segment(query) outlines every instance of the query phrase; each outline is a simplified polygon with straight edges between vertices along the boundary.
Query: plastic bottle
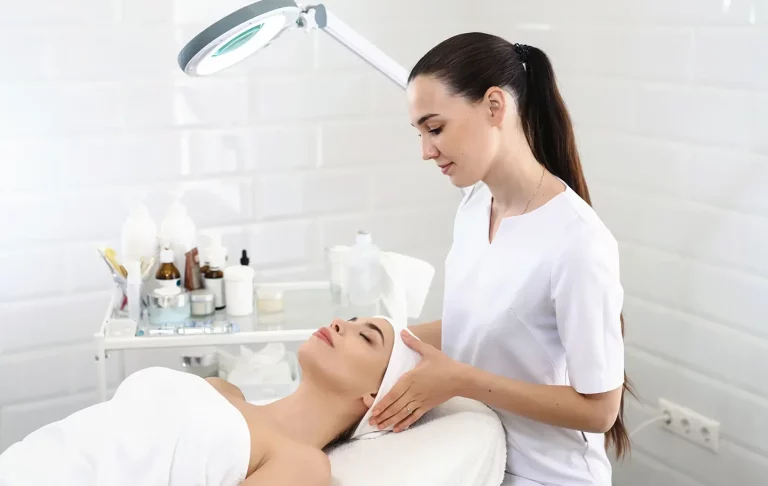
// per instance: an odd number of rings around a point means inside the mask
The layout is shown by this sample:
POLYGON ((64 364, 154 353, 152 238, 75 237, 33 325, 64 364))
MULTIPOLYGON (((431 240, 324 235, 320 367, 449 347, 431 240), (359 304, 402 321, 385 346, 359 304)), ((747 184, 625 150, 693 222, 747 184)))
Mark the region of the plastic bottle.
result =
POLYGON ((354 305, 369 305, 375 303, 381 295, 382 287, 382 272, 380 260, 380 249, 372 243, 372 235, 365 231, 358 231, 356 237, 356 243, 350 248, 348 282, 349 301, 354 305))
POLYGON ((180 272, 174 263, 174 255, 173 250, 166 248, 160 252, 160 265, 155 275, 155 279, 159 287, 181 287, 181 276, 180 272))
POLYGON ((122 227, 121 234, 121 260, 125 262, 132 261, 140 261, 142 257, 147 260, 155 256, 157 251, 157 226, 150 214, 147 208, 144 204, 138 204, 132 210, 122 227))
POLYGON ((160 233, 163 239, 167 241, 174 255, 174 263, 181 275, 185 275, 186 265, 186 254, 195 247, 196 231, 195 225, 189 216, 186 208, 180 201, 176 200, 169 207, 160 227, 160 233))

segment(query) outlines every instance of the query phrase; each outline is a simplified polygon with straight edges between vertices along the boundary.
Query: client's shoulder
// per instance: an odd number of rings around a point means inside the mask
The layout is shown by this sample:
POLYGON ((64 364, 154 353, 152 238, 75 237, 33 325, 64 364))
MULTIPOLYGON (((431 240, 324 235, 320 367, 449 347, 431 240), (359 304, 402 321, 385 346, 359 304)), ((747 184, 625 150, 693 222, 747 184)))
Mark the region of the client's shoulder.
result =
POLYGON ((271 451, 242 484, 246 486, 253 486, 265 484, 320 486, 331 486, 331 467, 329 457, 320 450, 295 442, 284 440, 278 440, 278 444, 274 444, 271 451))
POLYGON ((311 448, 308 448, 306 452, 302 454, 301 463, 305 464, 306 468, 303 475, 301 484, 306 484, 310 486, 329 486, 331 478, 331 464, 328 456, 323 451, 311 448))
POLYGON ((298 484, 310 486, 329 486, 331 479, 331 465, 328 456, 320 450, 301 444, 295 442, 286 447, 281 447, 271 459, 278 468, 285 474, 285 478, 291 480, 285 484, 298 484), (298 463, 302 467, 295 467, 298 463))

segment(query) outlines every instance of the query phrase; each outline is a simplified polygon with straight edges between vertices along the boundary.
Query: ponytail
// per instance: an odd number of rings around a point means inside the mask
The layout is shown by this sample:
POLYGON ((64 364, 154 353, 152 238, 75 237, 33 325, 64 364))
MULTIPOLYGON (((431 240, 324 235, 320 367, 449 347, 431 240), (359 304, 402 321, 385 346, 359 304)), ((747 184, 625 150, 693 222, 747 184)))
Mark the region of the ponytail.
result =
MULTIPOLYGON (((520 44, 512 44, 500 37, 484 33, 474 32, 450 37, 431 49, 413 67, 408 78, 409 83, 418 75, 431 75, 440 79, 455 95, 462 96, 472 102, 482 100, 489 87, 496 86, 505 88, 515 94, 527 141, 536 159, 550 172, 561 179, 586 202, 592 205, 576 145, 572 123, 564 102, 559 92, 550 60, 544 52, 537 48, 520 44)), ((623 416, 625 391, 633 393, 625 372, 619 412, 615 422, 606 435, 606 446, 613 446, 619 459, 630 450, 630 443, 623 416)), ((621 331, 624 336, 624 319, 620 313, 621 331)))
MULTIPOLYGON (((547 55, 538 48, 516 44, 515 49, 518 56, 525 66, 526 81, 519 97, 521 103, 520 114, 526 137, 535 157, 550 172, 561 179, 585 201, 591 205, 589 193, 577 149, 571 120, 564 102, 558 89, 553 69, 547 55)), ((623 415, 625 390, 633 394, 632 388, 625 371, 620 404, 617 418, 610 430, 606 434, 606 447, 615 447, 616 457, 621 458, 630 450, 631 446, 623 415)), ((621 332, 624 337, 624 318, 620 313, 621 332)))
POLYGON ((523 88, 519 94, 520 114, 526 137, 535 157, 550 172, 561 179, 590 205, 591 201, 583 173, 570 117, 557 87, 554 73, 550 62, 546 54, 538 48, 527 46, 516 45, 516 51, 525 65, 526 81, 523 88))

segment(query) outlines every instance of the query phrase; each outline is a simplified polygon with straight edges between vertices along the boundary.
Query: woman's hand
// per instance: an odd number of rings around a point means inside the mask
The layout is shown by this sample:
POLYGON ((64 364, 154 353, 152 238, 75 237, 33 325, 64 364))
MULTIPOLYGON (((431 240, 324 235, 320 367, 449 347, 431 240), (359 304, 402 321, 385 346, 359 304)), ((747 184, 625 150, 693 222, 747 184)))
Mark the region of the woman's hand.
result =
POLYGON ((436 348, 414 337, 404 330, 401 334, 404 344, 422 355, 422 360, 414 369, 403 375, 384 398, 376 405, 369 423, 382 429, 394 424, 394 431, 399 432, 407 428, 428 411, 455 396, 456 392, 452 385, 455 381, 460 365, 436 348))

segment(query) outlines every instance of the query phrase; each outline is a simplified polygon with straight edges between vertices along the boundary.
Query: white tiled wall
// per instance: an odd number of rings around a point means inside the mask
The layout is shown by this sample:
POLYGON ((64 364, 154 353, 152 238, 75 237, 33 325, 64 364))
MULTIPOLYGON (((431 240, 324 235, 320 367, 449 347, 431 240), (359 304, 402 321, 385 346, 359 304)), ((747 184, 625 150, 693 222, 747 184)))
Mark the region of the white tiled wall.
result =
POLYGON ((768 173, 768 0, 552 0, 526 1, 486 0, 474 13, 481 29, 544 48, 552 58, 566 100, 576 124, 579 147, 596 208, 620 240, 623 278, 626 289, 627 369, 641 400, 628 403, 628 416, 631 427, 654 415, 654 405, 661 396, 721 421, 723 442, 717 455, 652 427, 635 435, 633 456, 616 466, 615 483, 624 486, 687 486, 764 485, 768 480, 768 266, 768 192, 764 188, 768 173))
MULTIPOLYGON (((158 225, 177 189, 200 231, 218 230, 233 257, 246 247, 260 276, 271 279, 320 276, 324 246, 353 242, 356 229, 367 228, 382 247, 428 259, 439 268, 425 318, 438 317, 443 262, 459 192, 431 165, 422 161, 417 134, 408 122, 404 92, 324 33, 292 32, 249 61, 214 78, 188 79, 176 65, 176 55, 184 43, 208 23, 250 2, 243 0, 210 1, 200 0, 93 0, 24 2, 1 0, 0 43, 10 47, 0 69, 0 267, 5 275, 0 286, 0 451, 34 429, 94 401, 96 373, 91 335, 97 330, 108 303, 111 280, 95 249, 101 245, 118 248, 121 226, 132 204, 143 197, 158 225)), ((412 18, 401 23, 396 9, 415 7, 404 1, 387 3, 332 0, 325 3, 336 15, 407 67, 440 38, 467 28, 465 2, 423 1, 412 18), (441 27, 426 33, 415 19, 427 16, 441 27)), ((114 354, 110 361, 110 381, 116 384, 126 371, 152 363, 177 365, 176 352, 114 354)))
MULTIPOLYGON (((418 140, 406 122, 404 93, 325 35, 294 33, 247 63, 212 79, 186 79, 174 64, 178 48, 207 22, 244 4, 246 0, 206 1, 97 0, 17 2, 1 0, 0 41, 9 48, 0 67, 0 267, 3 271, 0 302, 0 450, 29 431, 94 401, 95 374, 89 338, 102 316, 110 282, 94 248, 98 245, 117 245, 121 223, 136 195, 143 195, 158 222, 171 199, 168 189, 178 189, 200 229, 218 229, 232 252, 246 247, 261 275, 277 278, 320 273, 323 246, 349 240, 357 227, 368 227, 382 246, 431 260, 440 269, 447 246, 457 193, 420 159, 418 140)), ((717 455, 650 427, 635 437, 633 456, 616 468, 616 485, 712 486, 765 484, 768 468, 768 194, 763 188, 768 168, 768 0, 514 0, 387 2, 331 0, 324 2, 353 27, 409 68, 432 44, 457 31, 480 29, 544 48, 552 58, 577 128, 578 140, 596 208, 620 240, 627 299, 627 366, 641 401, 627 404, 630 426, 654 414, 654 401, 663 396, 722 421, 723 441, 717 455)), ((111 363, 110 378, 115 384, 125 369, 172 357, 136 352, 111 363)), ((434 292, 426 318, 438 313, 439 292, 434 292)))

